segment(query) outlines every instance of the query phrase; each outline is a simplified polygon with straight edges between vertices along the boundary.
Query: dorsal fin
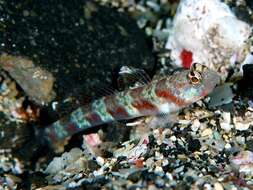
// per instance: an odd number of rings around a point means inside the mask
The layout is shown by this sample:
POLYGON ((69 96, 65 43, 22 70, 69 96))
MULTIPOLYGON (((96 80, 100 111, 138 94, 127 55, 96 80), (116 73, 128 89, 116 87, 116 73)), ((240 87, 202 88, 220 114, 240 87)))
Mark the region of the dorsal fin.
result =
POLYGON ((123 90, 136 87, 138 86, 142 86, 150 82, 151 80, 151 79, 147 73, 142 69, 131 67, 126 66, 122 66, 119 71, 118 76, 117 82, 120 89, 121 90, 123 90))

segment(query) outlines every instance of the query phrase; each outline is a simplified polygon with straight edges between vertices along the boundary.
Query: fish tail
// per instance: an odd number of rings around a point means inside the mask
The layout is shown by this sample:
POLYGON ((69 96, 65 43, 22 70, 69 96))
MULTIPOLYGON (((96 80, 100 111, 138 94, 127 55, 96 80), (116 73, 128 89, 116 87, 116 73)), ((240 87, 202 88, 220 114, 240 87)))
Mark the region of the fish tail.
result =
POLYGON ((67 137, 89 128, 99 125, 103 123, 100 118, 99 114, 95 113, 97 112, 87 111, 84 107, 80 107, 74 111, 69 115, 64 117, 57 121, 53 123, 44 129, 45 131, 44 133, 48 141, 51 143, 63 140, 67 137))
MULTIPOLYGON (((53 123, 49 126, 45 128, 45 134, 48 141, 53 143, 54 142, 60 141, 66 138, 67 137, 77 133, 81 131, 86 130, 99 125, 113 121, 118 119, 117 115, 115 114, 121 110, 117 109, 114 105, 107 105, 111 103, 105 101, 106 97, 104 97, 99 99, 88 105, 80 107, 71 113, 71 114, 64 117, 53 123)), ((108 96, 111 98, 109 99, 113 99, 116 97, 112 96, 108 96)))

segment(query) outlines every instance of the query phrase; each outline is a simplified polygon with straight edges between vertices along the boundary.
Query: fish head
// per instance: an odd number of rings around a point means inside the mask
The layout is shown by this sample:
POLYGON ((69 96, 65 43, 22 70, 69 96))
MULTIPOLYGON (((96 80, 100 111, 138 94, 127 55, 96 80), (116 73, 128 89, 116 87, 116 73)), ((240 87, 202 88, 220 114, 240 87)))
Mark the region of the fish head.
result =
POLYGON ((179 75, 174 77, 179 80, 175 81, 176 85, 176 89, 175 90, 177 95, 179 99, 183 100, 186 104, 190 104, 199 100, 211 93, 217 84, 218 85, 220 82, 220 77, 218 73, 210 69, 206 66, 198 63, 193 63, 190 69, 189 70, 185 70, 182 72, 177 74, 179 75))

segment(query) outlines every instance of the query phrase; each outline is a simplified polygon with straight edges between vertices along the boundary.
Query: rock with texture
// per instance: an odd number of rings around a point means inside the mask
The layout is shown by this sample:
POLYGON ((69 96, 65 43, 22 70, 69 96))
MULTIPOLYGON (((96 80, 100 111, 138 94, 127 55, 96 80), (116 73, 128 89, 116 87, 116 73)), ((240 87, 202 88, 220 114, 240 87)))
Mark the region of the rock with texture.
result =
POLYGON ((171 50, 171 56, 176 66, 185 67, 189 67, 194 62, 199 62, 207 65, 217 70, 219 70, 221 66, 236 61, 242 61, 246 55, 245 51, 248 47, 247 41, 251 31, 250 26, 246 23, 238 19, 225 3, 223 3, 219 0, 182 0, 180 3, 175 17, 174 17, 172 33, 167 41, 166 48, 171 50))

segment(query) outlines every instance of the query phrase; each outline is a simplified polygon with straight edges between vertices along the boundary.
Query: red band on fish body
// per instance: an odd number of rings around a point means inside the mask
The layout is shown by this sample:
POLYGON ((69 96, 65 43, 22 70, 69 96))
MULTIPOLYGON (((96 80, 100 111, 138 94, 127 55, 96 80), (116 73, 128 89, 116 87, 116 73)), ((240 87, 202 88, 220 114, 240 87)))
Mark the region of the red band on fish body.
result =
POLYGON ((73 133, 77 131, 76 126, 74 123, 69 123, 66 128, 66 132, 67 130, 68 132, 73 133))
POLYGON ((172 93, 172 92, 166 84, 166 79, 163 79, 158 82, 156 87, 155 92, 157 96, 157 97, 165 99, 167 102, 171 102, 174 103, 179 106, 183 106, 187 105, 187 101, 186 103, 183 99, 181 99, 172 93))
POLYGON ((130 116, 129 115, 125 109, 126 108, 121 107, 117 107, 114 109, 107 109, 107 110, 110 114, 112 116, 117 119, 126 119, 130 116))
MULTIPOLYGON (((48 135, 48 139, 52 142, 55 142, 60 139, 57 138, 57 134, 54 134, 56 133, 52 130, 51 130, 46 134, 48 135)), ((52 125, 51 127, 53 127, 52 125)))
POLYGON ((101 118, 100 118, 99 114, 95 113, 89 113, 85 115, 85 119, 92 125, 97 125, 97 124, 102 122, 101 118))
POLYGON ((132 104, 132 106, 136 108, 140 113, 145 113, 143 114, 153 112, 157 110, 158 110, 156 106, 157 105, 155 105, 152 103, 146 100, 142 99, 139 99, 135 101, 132 104))
POLYGON ((110 96, 108 98, 107 96, 104 100, 106 107, 107 112, 114 118, 117 119, 126 119, 130 116, 129 115, 125 108, 120 105, 117 101, 117 98, 110 96))
POLYGON ((179 106, 183 106, 188 105, 188 103, 172 94, 169 90, 162 90, 156 89, 156 95, 161 98, 164 98, 166 101, 175 103, 175 104, 179 106))

